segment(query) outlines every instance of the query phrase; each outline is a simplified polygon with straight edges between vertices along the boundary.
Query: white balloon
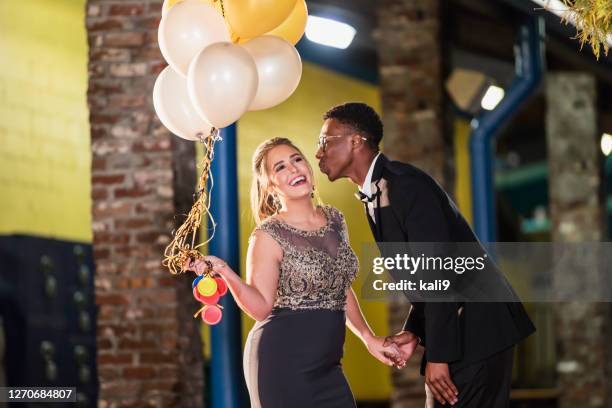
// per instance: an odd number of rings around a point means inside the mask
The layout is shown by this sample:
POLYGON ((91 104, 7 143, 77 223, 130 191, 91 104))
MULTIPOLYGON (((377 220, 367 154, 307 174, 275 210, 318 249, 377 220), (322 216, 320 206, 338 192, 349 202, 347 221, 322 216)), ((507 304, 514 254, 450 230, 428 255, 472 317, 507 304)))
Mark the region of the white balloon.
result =
POLYGON ((153 98, 154 108, 162 124, 174 134, 188 140, 199 140, 199 136, 205 136, 209 134, 212 126, 199 116, 189 98, 186 78, 181 76, 168 65, 160 74, 156 80, 153 91, 153 98))
POLYGON ((220 42, 209 46, 203 50, 193 59, 188 72, 188 88, 191 101, 200 115, 215 127, 220 128, 226 127, 240 118, 248 109, 256 93, 258 84, 257 69, 255 63, 249 53, 240 46, 227 42, 220 42))
POLYGON ((174 70, 186 76, 191 61, 196 54, 210 44, 225 41, 230 41, 230 37, 223 18, 211 5, 194 0, 185 0, 171 7, 162 19, 158 31, 158 40, 160 49, 164 57, 174 70))
POLYGON ((292 44, 279 37, 266 35, 254 39, 242 45, 252 56, 257 66, 259 81, 258 90, 249 110, 262 110, 278 105, 287 99, 295 90, 299 84, 302 72, 302 65, 300 55, 292 44))

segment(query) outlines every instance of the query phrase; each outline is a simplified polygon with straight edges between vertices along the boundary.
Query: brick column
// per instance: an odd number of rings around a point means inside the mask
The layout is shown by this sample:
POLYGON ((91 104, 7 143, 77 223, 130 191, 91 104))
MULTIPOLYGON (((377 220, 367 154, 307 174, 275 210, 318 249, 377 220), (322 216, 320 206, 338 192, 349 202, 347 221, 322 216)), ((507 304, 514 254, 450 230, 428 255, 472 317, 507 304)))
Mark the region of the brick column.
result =
MULTIPOLYGON (((600 155, 598 146, 596 81, 592 75, 579 73, 554 73, 547 76, 546 99, 547 103, 546 122, 549 170, 550 205, 552 222, 552 240, 560 242, 601 242, 603 235, 602 207, 599 195, 600 182, 600 155)), ((609 303, 592 303, 573 301, 555 305, 558 373, 558 387, 560 391, 559 407, 611 407, 612 388, 607 365, 611 358, 610 320, 612 315, 609 303)), ((566 282, 576 282, 575 269, 562 267, 556 269, 555 281, 559 291, 567 292, 566 282)), ((595 259, 584 259, 585 255, 574 254, 587 264, 595 259)))
MULTIPOLYGON (((383 119, 385 127, 384 141, 384 151, 390 158, 413 164, 427 172, 444 186, 445 156, 443 135, 444 131, 444 102, 442 64, 442 51, 440 35, 440 0, 381 0, 378 9, 378 25, 375 35, 378 45, 380 80, 383 119)), ((406 368, 400 371, 394 369, 392 381, 395 389, 392 398, 392 407, 424 407, 423 379, 419 374, 420 355, 415 355, 406 368)), ((390 304, 390 330, 394 332, 400 329, 407 315, 408 305, 406 301, 390 304)))
POLYGON ((188 277, 172 277, 161 265, 163 251, 174 225, 177 198, 173 181, 173 151, 180 153, 181 149, 173 149, 172 136, 157 120, 152 105, 152 89, 156 76, 165 65, 157 45, 157 29, 161 12, 161 1, 128 1, 88 0, 87 5, 87 22, 89 45, 89 102, 93 158, 92 183, 96 302, 99 308, 98 323, 98 361, 101 407, 140 404, 151 406, 201 406, 203 389, 201 346, 198 330, 198 322, 190 316, 198 307, 192 300, 188 277))

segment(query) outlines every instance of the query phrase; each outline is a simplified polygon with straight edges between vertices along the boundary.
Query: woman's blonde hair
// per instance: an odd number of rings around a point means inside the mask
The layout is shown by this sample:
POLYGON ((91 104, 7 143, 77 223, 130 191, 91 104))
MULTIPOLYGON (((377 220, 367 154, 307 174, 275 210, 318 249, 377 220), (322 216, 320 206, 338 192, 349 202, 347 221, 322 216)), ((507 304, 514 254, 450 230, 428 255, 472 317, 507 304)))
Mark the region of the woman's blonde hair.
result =
POLYGON ((301 151, 291 140, 281 137, 276 137, 267 140, 260 144, 255 151, 252 161, 253 178, 250 192, 252 213, 257 225, 267 218, 277 213, 281 208, 281 204, 271 191, 270 178, 266 164, 266 159, 269 152, 274 148, 281 145, 286 145, 296 150, 305 160, 312 176, 313 173, 312 168, 301 151))

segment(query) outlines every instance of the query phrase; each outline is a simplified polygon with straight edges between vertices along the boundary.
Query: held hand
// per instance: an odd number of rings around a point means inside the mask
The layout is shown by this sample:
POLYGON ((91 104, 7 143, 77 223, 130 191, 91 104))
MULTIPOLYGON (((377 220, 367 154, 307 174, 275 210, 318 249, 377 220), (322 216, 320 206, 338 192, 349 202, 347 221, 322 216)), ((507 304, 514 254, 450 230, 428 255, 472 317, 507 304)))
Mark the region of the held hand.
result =
POLYGON ((398 348, 400 352, 399 356, 400 357, 394 360, 394 366, 399 369, 403 368, 408 360, 410 359, 419 343, 419 338, 412 333, 407 331, 403 331, 394 335, 386 337, 384 345, 395 344, 398 348))
POLYGON ((400 350, 393 344, 385 345, 385 338, 377 336, 373 336, 365 342, 368 350, 374 357, 386 365, 392 366, 395 360, 399 358, 400 350))
POLYGON ((214 256, 205 256, 192 262, 188 261, 185 267, 186 270, 190 270, 194 272, 199 276, 206 272, 212 264, 212 272, 216 273, 224 277, 224 274, 230 269, 226 262, 219 258, 214 256))
POLYGON ((440 404, 444 405, 448 402, 451 406, 457 403, 458 399, 457 400, 458 391, 450 377, 449 368, 447 363, 438 363, 428 362, 426 366, 425 375, 425 381, 435 398, 440 404))

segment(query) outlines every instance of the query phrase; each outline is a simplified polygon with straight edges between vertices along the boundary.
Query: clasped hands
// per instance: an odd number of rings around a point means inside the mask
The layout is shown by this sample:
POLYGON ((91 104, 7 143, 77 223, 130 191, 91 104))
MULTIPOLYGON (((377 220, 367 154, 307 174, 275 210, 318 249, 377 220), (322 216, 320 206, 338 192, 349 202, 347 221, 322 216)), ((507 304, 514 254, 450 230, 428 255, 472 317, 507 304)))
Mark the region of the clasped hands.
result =
POLYGON ((391 352, 385 352, 384 354, 392 363, 392 365, 399 369, 403 368, 411 357, 419 343, 418 337, 407 331, 403 331, 396 334, 385 337, 383 345, 385 347, 393 347, 396 351, 395 353, 391 352))
POLYGON ((402 332, 395 335, 385 337, 370 335, 363 339, 368 351, 377 359, 384 364, 398 368, 403 368, 408 360, 412 355, 418 344, 418 338, 411 333, 407 332, 402 332))

